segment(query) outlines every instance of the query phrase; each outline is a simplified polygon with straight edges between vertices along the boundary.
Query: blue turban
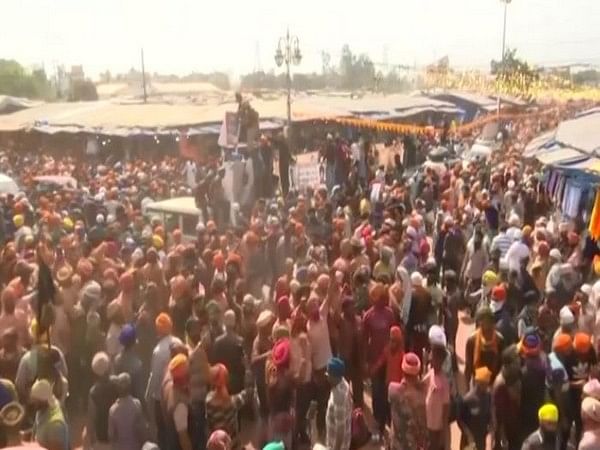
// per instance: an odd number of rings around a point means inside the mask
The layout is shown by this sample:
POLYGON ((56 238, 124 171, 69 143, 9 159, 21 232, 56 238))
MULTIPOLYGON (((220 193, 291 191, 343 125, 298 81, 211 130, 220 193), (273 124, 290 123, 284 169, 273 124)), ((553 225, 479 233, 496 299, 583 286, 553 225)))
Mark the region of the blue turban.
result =
POLYGON ((308 268, 305 266, 300 266, 302 267, 298 267, 295 274, 295 278, 302 284, 306 283, 308 280, 308 268))
POLYGON ((328 362, 327 367, 327 373, 331 376, 340 378, 344 376, 345 370, 345 363, 341 359, 336 357, 332 357, 328 362))
POLYGON ((136 341, 136 331, 135 327, 131 324, 127 324, 123 326, 123 327, 119 335, 119 341, 121 345, 125 347, 135 343, 136 341))

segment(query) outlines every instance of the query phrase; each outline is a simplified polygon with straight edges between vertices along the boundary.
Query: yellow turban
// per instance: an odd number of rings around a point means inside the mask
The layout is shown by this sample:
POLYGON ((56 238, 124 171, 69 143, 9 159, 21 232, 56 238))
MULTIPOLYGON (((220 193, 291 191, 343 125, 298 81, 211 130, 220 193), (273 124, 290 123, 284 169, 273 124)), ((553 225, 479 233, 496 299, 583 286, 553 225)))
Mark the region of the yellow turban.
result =
POLYGON ((486 286, 492 286, 498 283, 498 277, 495 272, 491 270, 486 270, 488 271, 485 271, 482 278, 483 282, 486 286))
POLYGON ((558 422, 559 415, 558 408, 554 404, 548 403, 540 408, 538 412, 538 418, 540 422, 549 422, 554 423, 558 422))
POLYGON ((73 221, 68 217, 65 217, 63 220, 63 226, 66 231, 70 231, 73 229, 74 225, 73 221))
POLYGON ((369 201, 365 198, 363 198, 360 202, 359 208, 361 216, 370 214, 371 210, 371 206, 369 201))
POLYGON ((154 234, 152 238, 152 243, 154 247, 158 250, 162 249, 163 245, 164 247, 164 242, 162 238, 158 234, 154 234))
POLYGON ((24 224, 24 216, 20 214, 13 216, 13 223, 16 228, 19 228, 23 226, 24 224))

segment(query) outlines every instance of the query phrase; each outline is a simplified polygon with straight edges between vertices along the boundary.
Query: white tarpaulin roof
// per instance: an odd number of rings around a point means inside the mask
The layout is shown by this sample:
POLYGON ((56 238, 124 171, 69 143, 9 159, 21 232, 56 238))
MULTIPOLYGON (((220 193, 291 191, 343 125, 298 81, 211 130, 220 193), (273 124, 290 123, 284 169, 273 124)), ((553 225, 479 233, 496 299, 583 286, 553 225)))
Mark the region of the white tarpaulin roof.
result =
POLYGON ((0 114, 9 113, 15 111, 33 107, 41 105, 43 102, 36 101, 25 98, 9 96, 7 95, 0 95, 0 114))
MULTIPOLYGON (((0 132, 5 131, 35 130, 50 134, 60 132, 102 134, 124 136, 136 134, 168 132, 182 128, 219 124, 223 121, 226 112, 237 112, 237 104, 233 102, 197 104, 193 103, 175 103, 153 102, 145 103, 101 100, 93 102, 48 103, 32 108, 0 116, 0 132)), ((455 105, 421 96, 398 95, 385 96, 379 95, 366 96, 361 98, 317 96, 299 96, 293 99, 292 110, 292 120, 298 122, 314 120, 329 120, 340 117, 361 117, 373 113, 382 115, 384 119, 392 119, 396 117, 407 117, 424 112, 459 113, 455 105)), ((250 102, 259 114, 261 119, 274 121, 283 120, 287 117, 286 99, 281 97, 274 99, 254 99, 250 102)))
POLYGON ((525 149, 525 156, 537 158, 543 164, 559 167, 563 169, 598 174, 600 170, 599 160, 600 156, 600 107, 583 112, 574 119, 561 122, 557 129, 541 135, 530 142, 525 149))
POLYGON ((582 151, 587 154, 595 154, 600 151, 600 108, 596 108, 583 113, 574 119, 561 122, 556 133, 555 140, 562 144, 582 151))

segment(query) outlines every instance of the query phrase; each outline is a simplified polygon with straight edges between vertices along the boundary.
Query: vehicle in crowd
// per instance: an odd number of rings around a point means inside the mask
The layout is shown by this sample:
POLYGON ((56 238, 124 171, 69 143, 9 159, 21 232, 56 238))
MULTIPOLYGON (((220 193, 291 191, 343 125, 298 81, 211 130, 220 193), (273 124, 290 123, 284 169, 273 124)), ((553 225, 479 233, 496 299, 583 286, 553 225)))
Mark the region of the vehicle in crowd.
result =
POLYGON ((492 154, 500 149, 502 144, 502 134, 499 122, 493 122, 485 125, 480 135, 476 139, 471 148, 462 154, 461 158, 464 164, 488 160, 492 154))
POLYGON ((182 234, 185 241, 193 241, 196 237, 196 228, 198 223, 202 218, 202 212, 196 205, 194 196, 187 196, 183 197, 177 197, 150 203, 145 207, 144 215, 150 219, 157 215, 165 225, 167 230, 171 230, 175 228, 182 230, 182 234))
POLYGON ((434 148, 429 152, 425 161, 420 165, 406 171, 405 175, 409 180, 412 191, 413 198, 418 195, 418 191, 421 185, 424 175, 428 169, 433 170, 440 178, 444 176, 449 169, 458 162, 460 162, 460 159, 454 152, 443 146, 439 146, 434 148))

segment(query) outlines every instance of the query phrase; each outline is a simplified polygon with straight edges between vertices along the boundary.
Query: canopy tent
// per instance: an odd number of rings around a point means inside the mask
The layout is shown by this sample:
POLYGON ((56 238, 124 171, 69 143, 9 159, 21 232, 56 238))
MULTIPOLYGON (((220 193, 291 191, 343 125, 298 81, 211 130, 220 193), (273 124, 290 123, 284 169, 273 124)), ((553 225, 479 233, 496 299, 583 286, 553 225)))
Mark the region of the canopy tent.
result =
POLYGON ((597 154, 600 152, 600 108, 595 108, 581 114, 574 119, 562 122, 557 129, 556 133, 555 140, 590 155, 597 154))
POLYGON ((25 98, 16 97, 5 95, 0 95, 0 114, 6 114, 40 105, 43 103, 25 98))
MULTIPOLYGON (((220 124, 224 118, 226 112, 236 112, 237 103, 197 104, 138 103, 117 103, 109 101, 97 101, 95 102, 61 103, 52 103, 6 115, 0 117, 0 132, 18 131, 35 129, 40 132, 51 133, 59 132, 101 134, 122 136, 136 134, 158 134, 167 130, 180 130, 200 126, 220 124)), ((292 111, 292 120, 297 122, 320 119, 326 120, 351 114, 347 111, 303 99, 295 102, 292 111)), ((257 99, 252 101, 252 105, 258 112, 262 119, 271 120, 280 120, 287 115, 285 101, 263 100, 257 99)))
POLYGON ((556 130, 551 130, 551 131, 544 133, 530 141, 526 146, 523 153, 523 158, 530 158, 534 157, 541 149, 546 148, 554 143, 555 133, 556 135, 556 130))
MULTIPOLYGON (((227 112, 236 112, 237 106, 236 102, 178 103, 100 100, 93 102, 55 103, 44 104, 0 117, 0 132, 10 132, 34 130, 45 134, 66 133, 82 133, 121 136, 167 134, 175 134, 188 131, 193 134, 219 133, 215 127, 221 124, 227 112)), ((330 120, 347 117, 375 117, 379 120, 390 120, 408 118, 425 113, 453 114, 457 115, 462 112, 452 104, 431 99, 423 96, 393 95, 386 96, 376 95, 359 98, 316 95, 299 95, 292 101, 292 122, 305 122, 315 120, 330 120)), ((251 103, 261 118, 261 129, 279 129, 287 119, 287 108, 285 98, 273 99, 252 99, 251 103)))
POLYGON ((594 108, 580 114, 573 119, 561 122, 556 129, 538 136, 525 147, 525 156, 535 158, 543 164, 576 174, 579 172, 583 175, 594 175, 600 178, 600 108, 594 108))

